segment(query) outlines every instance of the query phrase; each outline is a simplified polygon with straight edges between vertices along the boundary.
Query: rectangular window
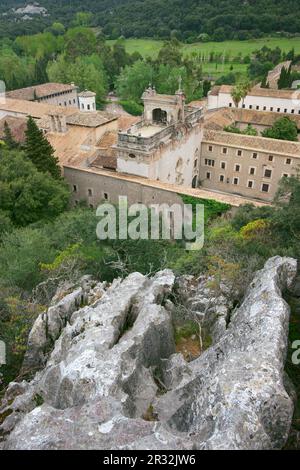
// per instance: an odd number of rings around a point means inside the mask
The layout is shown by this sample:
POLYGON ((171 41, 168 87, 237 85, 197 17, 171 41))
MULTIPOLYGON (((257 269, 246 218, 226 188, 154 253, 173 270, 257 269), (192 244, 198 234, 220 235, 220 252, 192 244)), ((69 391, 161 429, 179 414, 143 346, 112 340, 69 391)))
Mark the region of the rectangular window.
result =
POLYGON ((256 171, 256 168, 254 167, 250 167, 249 172, 250 175, 255 175, 256 171))
POLYGON ((108 200, 108 193, 104 192, 104 199, 107 200, 108 200))
POLYGON ((221 162, 221 169, 226 169, 226 162, 221 162))
POLYGON ((265 169, 264 176, 266 178, 271 178, 272 176, 272 170, 268 169, 265 169))
POLYGON ((289 158, 286 159, 286 164, 289 165, 292 163, 292 160, 289 158))
POLYGON ((73 192, 77 192, 78 190, 78 189, 77 185, 73 185, 73 192))
POLYGON ((264 183, 263 185, 262 183, 262 190, 261 188, 262 192, 266 192, 267 194, 269 191, 269 184, 264 183))
POLYGON ((244 105, 243 103, 242 108, 245 109, 246 107, 245 103, 244 105))
POLYGON ((257 159, 258 158, 258 154, 257 153, 253 153, 252 156, 253 159, 257 159))
POLYGON ((247 184, 247 186, 249 189, 253 189, 254 185, 254 182, 251 180, 249 180, 247 184))
POLYGON ((274 158, 272 155, 269 155, 268 160, 271 162, 273 162, 274 158))
POLYGON ((213 147, 210 145, 208 148, 208 149, 211 153, 213 151, 213 147))
POLYGON ((277 108, 277 112, 280 113, 281 109, 282 108, 277 108))
POLYGON ((222 151, 223 154, 227 154, 227 150, 229 150, 227 148, 223 148, 222 151))
POLYGON ((229 103, 229 107, 231 108, 232 107, 232 103, 229 103))
POLYGON ((219 180, 220 182, 224 182, 225 178, 225 176, 224 175, 220 175, 219 180))
POLYGON ((252 109, 254 107, 251 105, 250 104, 249 109, 252 109))
POLYGON ((206 179, 211 179, 211 174, 212 173, 208 172, 206 174, 206 179))
POLYGON ((267 107, 265 106, 264 105, 263 110, 266 111, 267 107))
POLYGON ((240 170, 241 166, 238 164, 235 165, 235 170, 236 172, 240 172, 240 170))
POLYGON ((256 106, 256 110, 259 110, 261 108, 258 106, 256 106))
POLYGON ((291 111, 291 114, 295 114, 295 110, 293 108, 291 111))
POLYGON ((274 108, 272 107, 270 107, 270 111, 272 111, 273 113, 274 108))
POLYGON ((238 150, 237 152, 237 156, 242 156, 243 153, 242 150, 238 150))
POLYGON ((287 113, 287 109, 284 109, 284 113, 287 113))
POLYGON ((205 164, 206 166, 210 166, 214 167, 215 165, 215 160, 207 159, 205 159, 205 164))
POLYGON ((234 178, 233 180, 233 184, 236 185, 240 184, 239 183, 239 178, 234 178))
POLYGON ((88 189, 88 195, 90 198, 93 194, 93 193, 92 189, 88 189))

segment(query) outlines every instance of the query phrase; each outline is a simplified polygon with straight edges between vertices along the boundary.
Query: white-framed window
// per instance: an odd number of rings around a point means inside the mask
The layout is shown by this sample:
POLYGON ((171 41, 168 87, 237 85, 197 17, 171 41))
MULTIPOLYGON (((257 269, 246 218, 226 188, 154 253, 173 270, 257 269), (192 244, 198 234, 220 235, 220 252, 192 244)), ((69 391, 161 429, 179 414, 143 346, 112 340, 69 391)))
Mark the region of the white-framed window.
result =
POLYGON ((269 155, 268 160, 269 162, 273 162, 274 160, 274 156, 273 155, 269 155))
POLYGON ((211 172, 206 172, 206 179, 210 180, 211 178, 211 172))
POLYGON ((222 154, 226 155, 228 153, 228 149, 225 147, 223 147, 222 150, 222 154))
POLYGON ((240 178, 237 177, 233 178, 233 185, 239 185, 239 179, 240 178))
POLYGON ((208 151, 211 152, 213 151, 213 146, 211 145, 208 146, 208 151))
POLYGON ((292 159, 291 158, 286 158, 285 163, 285 164, 290 165, 292 164, 292 159))
POLYGON ((243 153, 243 151, 239 149, 237 151, 237 156, 242 157, 243 153))
POLYGON ((222 161, 220 163, 220 168, 222 169, 226 169, 226 162, 222 161))
POLYGON ((254 159, 258 159, 258 153, 257 152, 253 152, 252 154, 252 158, 254 159))
POLYGON ((225 175, 221 174, 219 177, 219 180, 222 184, 225 180, 225 175))
POLYGON ((250 167, 249 170, 249 175, 255 175, 256 173, 256 167, 250 167))
POLYGON ((261 191, 267 193, 268 193, 270 189, 270 185, 266 183, 263 183, 261 187, 261 191))
POLYGON ((254 187, 254 181, 252 180, 248 180, 247 182, 247 186, 249 189, 253 189, 254 187))
POLYGON ((265 169, 264 172, 264 178, 270 178, 268 179, 272 178, 272 170, 270 169, 265 169))
POLYGON ((235 164, 235 172, 240 172, 241 170, 241 165, 239 164, 235 164))
POLYGON ((215 165, 215 160, 209 159, 205 159, 205 165, 208 166, 214 167, 215 165))

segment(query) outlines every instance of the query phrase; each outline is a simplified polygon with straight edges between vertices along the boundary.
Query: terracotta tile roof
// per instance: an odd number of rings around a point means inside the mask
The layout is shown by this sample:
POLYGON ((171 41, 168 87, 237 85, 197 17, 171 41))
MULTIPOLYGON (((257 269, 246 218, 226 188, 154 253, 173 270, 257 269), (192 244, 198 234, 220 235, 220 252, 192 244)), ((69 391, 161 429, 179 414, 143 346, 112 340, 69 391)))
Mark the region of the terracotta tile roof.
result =
POLYGON ((126 130, 141 120, 141 118, 140 116, 122 115, 120 116, 118 116, 118 128, 121 130, 126 130))
MULTIPOLYGON (((260 88, 254 87, 250 92, 249 90, 248 96, 254 96, 267 97, 287 99, 300 99, 300 90, 280 90, 274 89, 260 88)), ((234 87, 229 85, 222 85, 220 88, 218 93, 216 93, 217 95, 222 93, 227 94, 231 94, 232 91, 234 87)))
MULTIPOLYGON (((246 124, 256 125, 270 127, 279 119, 283 117, 287 117, 287 115, 283 113, 272 112, 243 109, 244 110, 233 108, 222 108, 206 113, 204 123, 206 128, 218 130, 223 130, 225 126, 231 125, 240 122, 246 124)), ((294 115, 288 115, 289 119, 295 122, 300 131, 300 115, 294 115)))
POLYGON ((0 100, 0 111, 5 111, 8 113, 14 113, 21 114, 25 116, 31 116, 38 119, 48 114, 55 113, 62 113, 66 115, 74 114, 74 108, 63 108, 59 106, 52 105, 44 103, 30 102, 30 101, 5 98, 4 100, 0 100))
POLYGON ((78 94, 79 97, 95 97, 96 95, 96 93, 86 90, 87 91, 84 91, 78 94))
POLYGON ((52 83, 44 83, 46 84, 37 85, 25 88, 15 90, 7 92, 6 95, 8 98, 24 100, 31 101, 42 98, 48 97, 58 93, 65 93, 77 89, 75 85, 70 84, 52 83))
POLYGON ((1 140, 4 136, 4 132, 5 122, 7 123, 11 131, 13 138, 19 143, 23 143, 25 140, 25 131, 27 127, 27 119, 25 118, 21 118, 9 116, 6 116, 0 120, 0 138, 1 140))
POLYGON ((275 154, 300 158, 300 143, 296 142, 278 140, 260 137, 249 136, 205 129, 204 133, 203 142, 207 143, 211 143, 243 149, 247 149, 275 154))
POLYGON ((219 92, 220 92, 221 86, 214 86, 209 93, 210 95, 214 96, 218 96, 219 92))
POLYGON ((118 119, 118 116, 107 113, 103 111, 91 112, 79 112, 79 111, 67 117, 67 124, 86 127, 91 127, 95 128, 112 121, 118 119))

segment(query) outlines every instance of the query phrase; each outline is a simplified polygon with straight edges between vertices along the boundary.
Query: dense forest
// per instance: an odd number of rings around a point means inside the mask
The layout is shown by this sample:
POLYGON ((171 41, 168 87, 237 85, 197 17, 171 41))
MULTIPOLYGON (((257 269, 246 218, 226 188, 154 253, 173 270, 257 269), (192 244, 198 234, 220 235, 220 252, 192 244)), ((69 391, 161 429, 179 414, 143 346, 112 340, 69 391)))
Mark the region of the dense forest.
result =
POLYGON ((92 26, 101 28, 106 36, 114 39, 122 36, 139 38, 143 37, 166 38, 173 32, 178 39, 190 42, 198 40, 209 40, 222 41, 226 39, 248 39, 252 37, 260 37, 264 35, 279 33, 287 36, 297 34, 300 30, 299 0, 284 0, 280 2, 273 0, 212 0, 208 2, 204 0, 86 0, 83 5, 80 0, 69 1, 65 0, 40 0, 39 4, 48 10, 48 16, 33 16, 28 19, 14 13, 12 9, 22 7, 31 2, 23 0, 3 0, 0 5, 0 35, 14 37, 20 34, 36 33, 51 25, 54 21, 63 23, 67 27, 71 26, 75 14, 83 9, 91 14, 91 20, 92 26))

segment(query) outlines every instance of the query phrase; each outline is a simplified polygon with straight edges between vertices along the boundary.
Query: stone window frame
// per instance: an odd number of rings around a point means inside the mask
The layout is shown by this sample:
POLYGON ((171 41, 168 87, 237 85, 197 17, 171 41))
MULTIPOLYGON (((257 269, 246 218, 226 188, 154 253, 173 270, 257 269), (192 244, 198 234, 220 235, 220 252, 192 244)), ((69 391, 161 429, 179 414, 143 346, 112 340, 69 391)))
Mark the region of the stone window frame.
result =
POLYGON ((269 193, 270 191, 271 185, 268 183, 262 183, 261 186, 261 192, 265 193, 269 193), (268 186, 268 190, 266 191, 263 190, 264 186, 268 186))
POLYGON ((212 145, 208 145, 208 150, 209 152, 213 152, 213 146, 212 145))
POLYGON ((259 153, 257 152, 252 152, 251 158, 255 160, 258 160, 259 158, 259 153))
POLYGON ((211 180, 211 172, 206 172, 206 178, 207 180, 211 180))
POLYGON ((291 158, 287 157, 285 160, 285 164, 288 165, 292 165, 293 160, 291 158))
POLYGON ((273 175, 273 170, 269 168, 264 168, 264 173, 263 178, 271 179, 273 175), (266 172, 270 172, 270 176, 266 176, 266 172))
POLYGON ((250 189, 254 189, 255 185, 255 181, 253 180, 247 180, 247 188, 250 189), (249 183, 252 183, 252 186, 249 186, 249 183))
POLYGON ((273 155, 269 155, 268 157, 268 161, 274 163, 275 161, 275 159, 273 155))
POLYGON ((241 157, 243 157, 243 150, 241 149, 237 149, 236 154, 236 156, 241 157), (239 153, 240 151, 240 155, 239 153))
POLYGON ((223 161, 221 161, 220 164, 220 168, 226 170, 227 164, 227 162, 223 161), (223 164, 224 166, 225 167, 222 166, 223 164))
POLYGON ((228 155, 228 148, 226 147, 222 147, 221 154, 224 155, 228 155))
POLYGON ((232 181, 232 183, 234 186, 238 186, 240 183, 240 178, 238 177, 234 177, 232 181), (237 183, 235 183, 235 180, 237 180, 237 183))
POLYGON ((248 174, 252 176, 255 176, 256 175, 257 167, 250 166, 249 169, 249 170, 248 174), (254 172, 252 174, 251 171, 253 168, 254 172))
POLYGON ((220 174, 219 177, 219 182, 221 183, 225 183, 225 175, 224 174, 220 174), (221 179, 222 177, 223 179, 224 180, 221 179))
POLYGON ((234 168, 234 172, 241 173, 242 167, 243 166, 239 163, 235 163, 234 168), (239 169, 236 168, 239 167, 239 169))

